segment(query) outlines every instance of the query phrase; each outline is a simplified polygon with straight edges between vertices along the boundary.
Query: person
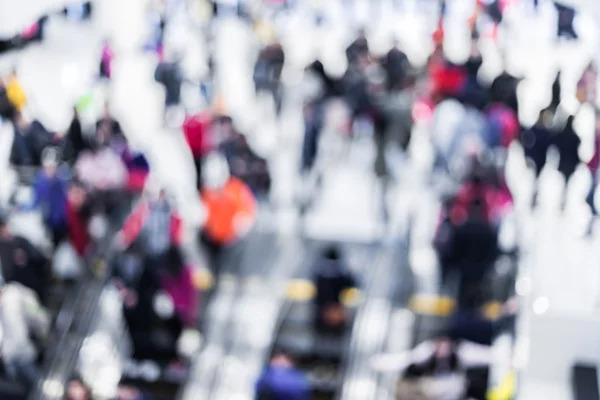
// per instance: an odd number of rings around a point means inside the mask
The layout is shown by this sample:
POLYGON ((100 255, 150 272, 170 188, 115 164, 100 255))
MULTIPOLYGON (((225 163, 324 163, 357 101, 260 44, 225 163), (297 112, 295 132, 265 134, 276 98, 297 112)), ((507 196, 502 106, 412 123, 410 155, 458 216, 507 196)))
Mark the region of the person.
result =
POLYGON ((84 257, 87 253, 90 247, 91 241, 91 237, 87 227, 92 215, 91 204, 89 196, 85 188, 84 184, 77 180, 72 180, 69 184, 67 200, 67 236, 70 243, 80 257, 84 257))
POLYGON ((130 386, 120 385, 118 389, 118 395, 117 400, 155 400, 155 397, 149 393, 140 389, 130 386))
POLYGON ((91 389, 84 384, 80 379, 74 379, 69 382, 65 395, 66 400, 92 400, 92 393, 91 389))
POLYGON ((537 122, 530 128, 524 131, 521 136, 521 143, 523 147, 526 159, 528 160, 533 168, 536 178, 538 178, 542 170, 546 164, 547 155, 551 142, 551 110, 545 109, 540 111, 537 122))
POLYGON ((48 261, 47 257, 25 238, 20 236, 13 235, 8 225, 8 221, 6 217, 0 217, 0 259, 2 279, 5 282, 17 282, 33 290, 40 298, 44 298, 46 283, 48 261))
POLYGON ((475 196, 467 209, 458 204, 451 207, 448 224, 441 228, 437 235, 435 245, 441 264, 443 278, 446 282, 452 272, 457 272, 459 276, 459 293, 465 293, 469 288, 478 286, 494 264, 499 255, 498 232, 495 226, 490 223, 488 207, 483 197, 475 196))
POLYGON ((455 341, 446 336, 441 336, 432 340, 428 340, 421 343, 414 348, 406 352, 397 354, 377 354, 371 358, 371 367, 377 372, 399 372, 403 378, 414 381, 415 379, 434 378, 422 387, 431 397, 437 399, 462 398, 467 388, 467 384, 459 373, 466 369, 489 366, 493 360, 492 351, 490 347, 466 341, 455 341))
POLYGON ((388 224, 390 218, 387 203, 387 195, 391 181, 398 176, 402 168, 401 162, 409 145, 413 124, 412 111, 415 100, 414 85, 416 79, 412 76, 407 77, 408 72, 399 72, 388 77, 388 79, 399 79, 389 83, 390 87, 389 91, 378 90, 371 94, 371 101, 381 122, 382 128, 376 130, 374 137, 377 152, 374 167, 376 174, 380 179, 382 184, 382 216, 384 224, 388 224))
POLYGON ((110 79, 112 75, 112 63, 114 56, 114 54, 110 40, 105 40, 102 46, 99 69, 99 74, 100 78, 110 79))
POLYGON ((49 132, 39 120, 28 121, 22 113, 17 112, 14 124, 15 134, 11 150, 10 163, 16 166, 41 166, 41 157, 45 148, 58 144, 60 139, 58 134, 49 132))
POLYGON ((16 282, 5 284, 0 290, 0 326, 2 330, 2 338, 0 344, 2 352, 2 359, 5 369, 10 377, 30 387, 38 382, 39 372, 36 364, 38 355, 38 351, 32 337, 42 341, 47 337, 50 327, 50 318, 47 312, 41 305, 35 293, 30 289, 16 282))
POLYGON ((16 110, 13 105, 8 96, 5 83, 1 78, 0 80, 0 117, 10 121, 14 118, 16 114, 16 110))
POLYGON ((171 246, 181 244, 183 233, 183 222, 179 215, 172 207, 164 190, 154 188, 154 182, 148 182, 145 192, 135 206, 116 237, 118 246, 124 249, 134 245, 144 254, 146 266, 153 268, 164 263, 171 246))
POLYGON ((574 115, 568 115, 561 130, 559 127, 551 139, 551 146, 555 146, 558 150, 559 154, 559 161, 558 170, 563 176, 565 180, 565 188, 562 202, 562 206, 564 209, 566 202, 566 194, 570 180, 579 164, 580 164, 579 148, 581 144, 581 139, 574 129, 574 115))
POLYGON ((204 111, 194 115, 187 116, 183 123, 182 128, 186 141, 192 153, 194 160, 194 164, 196 172, 197 181, 196 182, 198 190, 200 190, 202 186, 202 164, 205 157, 212 148, 213 144, 210 136, 212 128, 213 120, 212 114, 208 111, 204 111))
POLYGON ((204 186, 201 191, 201 198, 207 209, 207 217, 201 238, 213 268, 219 271, 220 259, 223 249, 234 244, 245 237, 251 229, 256 219, 257 205, 253 194, 246 184, 237 178, 231 176, 226 159, 219 153, 214 152, 207 156, 204 167, 204 186))
POLYGON ((22 112, 24 108, 27 103, 27 97, 23 88, 18 78, 16 69, 13 69, 7 80, 5 85, 8 98, 11 103, 18 112, 22 112))
POLYGON ((71 165, 73 165, 79 157, 82 152, 90 149, 89 143, 84 136, 81 122, 78 110, 75 106, 73 110, 74 112, 73 117, 66 133, 63 144, 63 158, 71 165))
POLYGON ((502 306, 501 313, 497 319, 491 320, 485 317, 482 311, 484 306, 484 302, 481 288, 475 288, 464 294, 461 302, 458 307, 451 316, 447 334, 454 340, 464 340, 486 346, 491 346, 495 338, 502 333, 510 331, 514 326, 517 303, 515 299, 508 299, 502 306))
POLYGON ((225 156, 232 176, 241 180, 251 189, 255 196, 268 195, 271 185, 271 178, 266 160, 257 155, 252 149, 248 143, 245 136, 234 129, 231 118, 221 118, 216 122, 221 139, 218 147, 220 152, 225 156))
POLYGON ((116 139, 120 139, 125 140, 125 136, 123 132, 120 124, 112 115, 109 102, 105 102, 104 106, 103 113, 96 123, 96 131, 103 130, 106 135, 108 140, 116 139))
POLYGON ((165 115, 167 118, 175 106, 179 105, 181 98, 181 89, 184 78, 180 63, 181 59, 181 54, 176 54, 168 61, 161 61, 156 68, 154 77, 155 81, 163 85, 166 93, 165 98, 165 115))
POLYGON ((81 153, 75 164, 74 168, 77 178, 89 187, 95 190, 104 192, 124 189, 128 180, 128 172, 125 165, 120 156, 116 151, 109 146, 108 141, 108 136, 105 130, 105 127, 101 127, 93 141, 90 144, 90 149, 81 153))
POLYGON ((310 383, 306 376, 296 369, 293 362, 290 357, 281 352, 277 352, 271 359, 268 365, 259 378, 256 385, 256 396, 257 400, 309 400, 311 397, 310 383))
POLYGON ((266 91, 271 94, 275 103, 275 107, 277 115, 280 113, 282 105, 282 89, 280 85, 281 75, 285 60, 285 53, 280 43, 275 42, 268 44, 261 50, 255 66, 254 75, 254 80, 256 92, 266 91))
POLYGON ((314 274, 313 278, 316 288, 315 306, 316 310, 314 324, 318 332, 337 334, 343 333, 347 323, 345 310, 341 302, 342 291, 355 287, 356 281, 350 272, 345 269, 343 263, 340 251, 336 246, 331 246, 325 250, 314 274))
POLYGON ((123 297, 125 319, 132 338, 134 359, 149 359, 170 362, 177 359, 180 355, 189 355, 184 343, 192 336, 197 344, 199 336, 195 330, 198 302, 197 294, 192 283, 190 266, 185 263, 181 254, 181 249, 173 245, 163 263, 152 268, 144 267, 136 282, 131 285, 125 285, 119 278, 115 282, 123 297))
POLYGON ((595 202, 595 194, 598 184, 598 175, 600 171, 600 115, 597 114, 595 124, 594 147, 594 153, 591 159, 588 161, 587 166, 591 174, 592 180, 588 194, 586 198, 586 202, 590 208, 592 215, 587 234, 592 235, 593 222, 599 214, 595 202))
POLYGON ((29 209, 37 208, 41 209, 43 219, 46 226, 50 232, 53 244, 55 248, 67 235, 67 172, 58 165, 59 159, 59 155, 57 149, 53 148, 47 148, 42 155, 42 170, 37 173, 34 180, 34 199, 29 209))

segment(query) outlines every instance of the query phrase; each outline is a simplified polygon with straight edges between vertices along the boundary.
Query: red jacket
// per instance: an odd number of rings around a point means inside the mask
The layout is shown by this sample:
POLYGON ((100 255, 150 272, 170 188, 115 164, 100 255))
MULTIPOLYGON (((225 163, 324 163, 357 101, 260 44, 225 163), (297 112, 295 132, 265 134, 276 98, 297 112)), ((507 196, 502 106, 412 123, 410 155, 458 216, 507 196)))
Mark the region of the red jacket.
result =
POLYGON ((194 157, 198 158, 208 153, 212 148, 212 143, 210 143, 210 134, 212 122, 212 116, 208 113, 204 112, 196 115, 186 117, 182 127, 185 137, 194 157))
MULTIPOLYGON (((141 199, 137 204, 126 220, 121 230, 123 236, 125 248, 132 245, 138 237, 143 228, 150 211, 150 202, 146 199, 141 199)), ((183 231, 182 220, 174 211, 171 215, 170 228, 170 236, 173 245, 179 245, 182 241, 183 231)))
POLYGON ((75 250, 80 256, 84 256, 89 246, 91 239, 89 234, 87 221, 80 216, 80 210, 76 209, 70 202, 67 205, 67 217, 68 237, 71 244, 75 250))

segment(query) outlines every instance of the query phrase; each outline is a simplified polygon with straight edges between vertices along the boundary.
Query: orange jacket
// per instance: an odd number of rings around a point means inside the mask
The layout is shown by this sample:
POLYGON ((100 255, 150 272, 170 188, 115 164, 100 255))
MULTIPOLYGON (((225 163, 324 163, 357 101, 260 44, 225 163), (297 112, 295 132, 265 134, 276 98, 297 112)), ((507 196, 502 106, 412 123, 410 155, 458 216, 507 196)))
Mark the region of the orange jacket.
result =
POLYGON ((256 218, 257 205, 253 194, 246 184, 237 178, 231 177, 222 189, 217 190, 211 189, 203 189, 201 195, 204 204, 207 210, 207 220, 204 228, 207 235, 216 242, 222 244, 229 244, 240 238, 234 223, 235 217, 241 214, 245 214, 252 219, 256 218))

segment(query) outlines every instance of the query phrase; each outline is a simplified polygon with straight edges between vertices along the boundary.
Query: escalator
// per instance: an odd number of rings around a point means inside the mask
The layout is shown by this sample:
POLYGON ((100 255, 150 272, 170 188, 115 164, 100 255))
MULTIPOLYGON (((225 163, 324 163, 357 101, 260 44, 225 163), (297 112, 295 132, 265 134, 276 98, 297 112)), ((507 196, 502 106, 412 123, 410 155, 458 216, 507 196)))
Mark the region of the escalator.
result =
POLYGON ((37 385, 30 391, 28 399, 62 399, 64 391, 76 368, 79 352, 84 340, 88 335, 103 290, 110 275, 110 266, 115 253, 112 245, 114 236, 121 227, 132 206, 129 202, 121 212, 116 213, 114 218, 109 221, 108 232, 103 239, 96 243, 94 253, 87 261, 87 265, 77 283, 67 292, 54 322, 53 329, 44 353, 44 357, 40 378, 37 385))
POLYGON ((364 299, 357 311, 356 319, 352 328, 352 332, 346 365, 343 376, 343 385, 335 399, 348 400, 385 399, 385 395, 380 388, 380 378, 371 367, 370 362, 372 355, 384 351, 393 337, 392 328, 397 318, 395 313, 400 305, 406 301, 406 291, 410 286, 411 280, 407 260, 407 242, 399 241, 388 247, 381 249, 378 256, 374 258, 370 274, 365 284, 364 299))
MULTIPOLYGON (((348 351, 350 347, 352 328, 354 324, 356 311, 351 293, 356 293, 356 289, 350 289, 343 295, 347 323, 345 329, 338 333, 320 333, 314 327, 316 307, 310 296, 289 296, 281 311, 280 319, 267 361, 277 353, 282 352, 293 359, 297 368, 307 376, 310 382, 313 399, 324 400, 330 400, 337 399, 343 384, 344 373, 349 356, 348 351)), ((358 282, 367 282, 372 271, 373 263, 379 250, 376 246, 348 244, 343 246, 349 270, 355 274, 358 282)), ((307 279, 312 278, 315 262, 308 268, 301 270, 302 278, 307 279)))
MULTIPOLYGON (((221 270, 221 276, 215 288, 203 294, 198 326, 204 338, 205 343, 213 343, 223 339, 226 333, 226 328, 232 309, 237 297, 239 282, 252 273, 260 273, 260 262, 268 263, 270 258, 276 254, 277 248, 269 245, 273 242, 273 236, 269 234, 250 235, 245 242, 231 248, 223 256, 221 270)), ((157 400, 170 400, 176 398, 179 392, 183 390, 194 373, 194 360, 190 362, 183 360, 154 359, 150 360, 141 360, 127 359, 121 382, 124 385, 134 387, 153 396, 157 400)), ((206 376, 211 376, 209 371, 206 376)))
POLYGON ((200 326, 203 336, 203 349, 193 358, 186 381, 182 384, 176 396, 172 397, 184 399, 211 398, 210 394, 217 383, 222 365, 223 359, 227 356, 228 350, 235 338, 235 331, 236 319, 240 318, 240 310, 244 310, 245 298, 248 291, 252 289, 261 278, 271 274, 278 261, 282 256, 284 245, 274 232, 255 232, 248 237, 243 245, 227 255, 222 268, 221 275, 200 320, 200 326))

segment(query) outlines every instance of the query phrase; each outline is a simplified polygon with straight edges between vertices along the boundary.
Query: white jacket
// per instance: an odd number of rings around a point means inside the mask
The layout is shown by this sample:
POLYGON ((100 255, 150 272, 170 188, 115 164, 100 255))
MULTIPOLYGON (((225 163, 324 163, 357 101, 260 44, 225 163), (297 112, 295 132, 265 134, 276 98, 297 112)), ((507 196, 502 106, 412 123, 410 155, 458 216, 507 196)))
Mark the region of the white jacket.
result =
POLYGON ((34 344, 30 339, 31 334, 41 338, 47 336, 50 326, 50 317, 39 301, 36 294, 30 289, 18 283, 11 282, 3 287, 0 293, 0 325, 2 329, 0 348, 4 362, 8 364, 16 362, 33 362, 37 357, 37 350, 34 344))

